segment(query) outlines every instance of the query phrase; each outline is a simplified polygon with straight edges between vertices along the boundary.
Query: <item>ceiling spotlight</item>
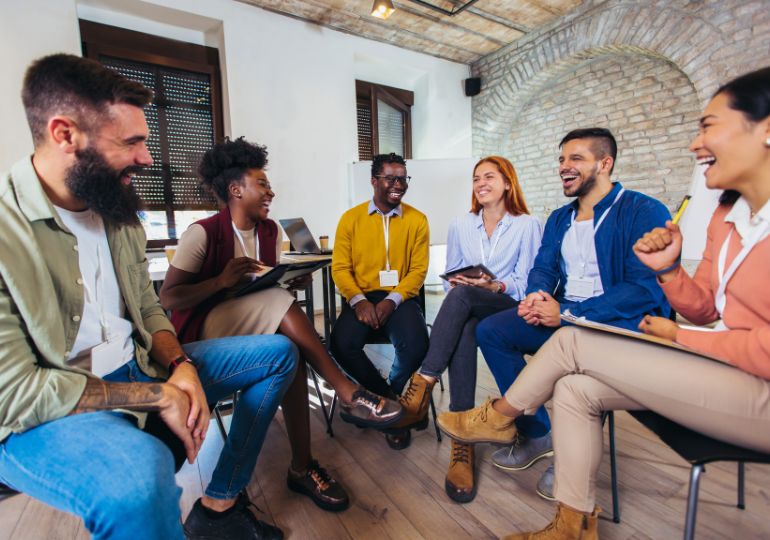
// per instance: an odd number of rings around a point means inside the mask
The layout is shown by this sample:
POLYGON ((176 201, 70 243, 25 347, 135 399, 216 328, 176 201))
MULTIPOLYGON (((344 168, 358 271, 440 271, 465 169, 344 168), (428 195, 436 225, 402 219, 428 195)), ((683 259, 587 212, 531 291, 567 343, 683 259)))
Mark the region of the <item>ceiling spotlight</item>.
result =
POLYGON ((395 10, 395 9, 391 0, 374 0, 371 15, 375 17, 383 19, 387 19, 395 10))

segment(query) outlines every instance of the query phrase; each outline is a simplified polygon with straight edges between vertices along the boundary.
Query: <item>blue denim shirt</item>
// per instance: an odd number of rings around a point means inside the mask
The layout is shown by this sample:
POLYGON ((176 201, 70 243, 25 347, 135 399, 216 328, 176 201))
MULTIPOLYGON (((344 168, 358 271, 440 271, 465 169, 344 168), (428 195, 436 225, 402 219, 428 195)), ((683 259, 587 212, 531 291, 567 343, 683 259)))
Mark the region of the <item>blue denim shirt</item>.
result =
MULTIPOLYGON (((604 293, 577 303, 565 302, 564 295, 567 278, 565 264, 561 255, 562 242, 578 210, 577 200, 558 209, 551 214, 546 224, 542 243, 528 277, 527 294, 541 290, 551 293, 562 305, 562 312, 567 307, 573 315, 634 330, 644 315, 669 316, 670 307, 657 281, 654 273, 640 262, 632 250, 633 244, 648 231, 664 225, 670 214, 664 205, 655 199, 634 191, 626 190, 607 215, 595 236, 596 252, 604 293)), ((594 208, 594 224, 600 219, 605 210, 611 206, 622 186, 619 182, 613 184, 613 188, 594 208)))

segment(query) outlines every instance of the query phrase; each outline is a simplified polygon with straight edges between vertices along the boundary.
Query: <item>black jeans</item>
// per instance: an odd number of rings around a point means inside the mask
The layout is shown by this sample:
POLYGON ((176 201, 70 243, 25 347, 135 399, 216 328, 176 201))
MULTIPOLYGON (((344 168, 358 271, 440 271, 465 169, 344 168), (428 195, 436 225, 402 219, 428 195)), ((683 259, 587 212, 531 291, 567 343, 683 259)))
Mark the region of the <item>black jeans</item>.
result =
MULTIPOLYGON (((381 329, 375 330, 358 320, 353 309, 345 303, 330 336, 331 352, 338 363, 346 372, 367 389, 380 395, 400 394, 413 372, 418 368, 426 353, 429 342, 424 315, 416 298, 412 298, 401 303, 381 329), (364 345, 375 337, 387 338, 395 347, 395 358, 389 375, 390 385, 384 379, 363 350, 364 345)), ((368 300, 375 304, 384 299, 388 293, 384 291, 375 291, 365 295, 368 300)))
POLYGON ((508 295, 494 293, 478 287, 459 285, 449 291, 433 323, 428 353, 419 372, 438 378, 448 366, 449 368, 450 402, 450 411, 463 411, 475 407, 475 392, 477 373, 477 346, 475 332, 477 324, 486 317, 517 306, 518 302, 508 295))

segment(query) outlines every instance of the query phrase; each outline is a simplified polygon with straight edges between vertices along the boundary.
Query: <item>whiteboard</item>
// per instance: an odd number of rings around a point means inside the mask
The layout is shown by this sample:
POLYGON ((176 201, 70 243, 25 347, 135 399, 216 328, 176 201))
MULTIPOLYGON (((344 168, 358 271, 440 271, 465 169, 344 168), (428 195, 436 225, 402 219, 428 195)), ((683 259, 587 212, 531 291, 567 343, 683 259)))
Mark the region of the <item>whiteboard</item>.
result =
POLYGON ((701 260, 706 243, 707 228, 713 213, 718 205, 718 200, 723 190, 715 190, 706 188, 705 177, 703 173, 703 167, 697 165, 693 173, 693 177, 689 193, 692 198, 680 221, 680 225, 683 236, 682 259, 697 261, 701 260))
MULTIPOLYGON (((408 190, 402 201, 424 213, 429 221, 431 244, 445 244, 447 240, 448 228, 453 218, 470 211, 471 201, 472 171, 478 159, 474 158, 459 158, 455 159, 439 159, 407 160, 407 174, 412 177, 408 190)), ((349 165, 349 207, 371 200, 373 193, 371 182, 371 161, 361 161, 349 165)))

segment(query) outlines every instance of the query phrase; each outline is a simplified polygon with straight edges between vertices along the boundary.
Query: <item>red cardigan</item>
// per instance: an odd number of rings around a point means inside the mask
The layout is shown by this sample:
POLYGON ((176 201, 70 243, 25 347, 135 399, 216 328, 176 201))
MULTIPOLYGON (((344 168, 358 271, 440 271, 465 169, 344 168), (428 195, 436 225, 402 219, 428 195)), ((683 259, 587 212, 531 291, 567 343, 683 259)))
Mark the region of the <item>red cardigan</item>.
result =
MULTIPOLYGON (((232 226, 232 220, 229 208, 226 207, 218 213, 208 218, 195 222, 204 228, 207 236, 206 256, 196 277, 195 282, 200 282, 217 276, 222 272, 228 261, 234 258, 234 234, 232 226)), ((224 300, 225 291, 220 291, 192 308, 172 311, 170 319, 177 332, 179 340, 182 344, 198 340, 200 331, 204 321, 209 312, 219 303, 224 300)), ((260 260, 269 266, 276 266, 276 246, 278 230, 277 225, 271 220, 266 220, 257 224, 257 236, 259 240, 259 252, 260 260)))

